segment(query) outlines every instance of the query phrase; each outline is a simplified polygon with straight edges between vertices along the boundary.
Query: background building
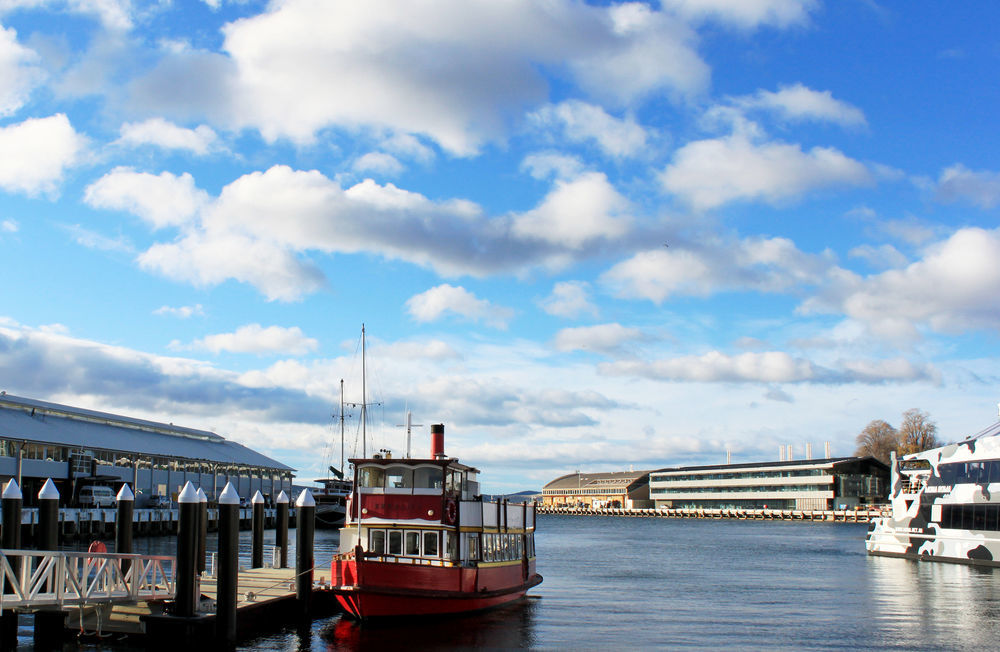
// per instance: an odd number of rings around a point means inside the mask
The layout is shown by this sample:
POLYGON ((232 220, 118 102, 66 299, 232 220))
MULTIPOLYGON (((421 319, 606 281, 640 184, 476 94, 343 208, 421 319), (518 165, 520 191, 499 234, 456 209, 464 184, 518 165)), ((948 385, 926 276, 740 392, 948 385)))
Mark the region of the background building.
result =
POLYGON ((63 504, 73 505, 80 487, 94 484, 112 486, 116 492, 122 483, 128 483, 136 495, 138 508, 151 494, 174 498, 187 481, 202 488, 211 500, 231 481, 241 497, 250 498, 258 489, 270 502, 283 490, 290 496, 294 469, 211 432, 132 418, 18 397, 0 393, 0 480, 17 479, 27 505, 33 504, 44 480, 52 477, 60 493, 63 504))
POLYGON ((668 468, 650 472, 649 490, 656 507, 729 508, 823 510, 886 502, 890 478, 889 467, 873 457, 849 457, 814 460, 803 460, 711 466, 668 468))
POLYGON ((639 508, 651 506, 648 481, 649 471, 629 471, 627 472, 587 473, 578 472, 560 477, 544 486, 542 494, 542 505, 557 506, 639 508))

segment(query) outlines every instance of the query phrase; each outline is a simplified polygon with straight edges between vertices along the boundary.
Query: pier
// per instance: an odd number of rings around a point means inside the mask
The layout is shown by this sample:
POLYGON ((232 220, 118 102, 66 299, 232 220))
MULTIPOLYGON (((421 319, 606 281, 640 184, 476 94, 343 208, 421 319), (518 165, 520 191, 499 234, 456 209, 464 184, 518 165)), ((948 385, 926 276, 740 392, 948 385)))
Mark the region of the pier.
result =
POLYGON ((729 519, 744 520, 838 522, 849 522, 854 523, 865 522, 888 514, 888 510, 878 507, 854 510, 799 510, 755 509, 667 508, 640 508, 636 509, 614 508, 561 507, 537 505, 537 514, 587 515, 653 518, 729 519))

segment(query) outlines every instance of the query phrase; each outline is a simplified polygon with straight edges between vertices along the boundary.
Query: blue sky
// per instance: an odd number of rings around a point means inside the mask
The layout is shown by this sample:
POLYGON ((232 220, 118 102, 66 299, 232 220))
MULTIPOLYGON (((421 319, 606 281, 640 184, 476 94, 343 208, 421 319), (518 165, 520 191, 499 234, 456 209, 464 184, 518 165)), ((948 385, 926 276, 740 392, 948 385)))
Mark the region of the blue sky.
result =
MULTIPOLYGON (((404 410, 420 424, 446 423, 447 452, 482 468, 487 491, 533 489, 566 472, 718 463, 774 460, 781 445, 848 456, 861 429, 874 418, 896 423, 909 407, 928 411, 945 440, 957 440, 996 420, 1000 314, 1000 163, 996 158, 1000 8, 991 3, 782 0, 664 0, 659 3, 442 0, 434 3, 329 1, 140 3, 123 0, 4 0, 0 13, 0 388, 14 394, 209 429, 278 458, 309 480, 340 459, 336 413, 343 377, 347 401, 361 401, 360 328, 367 324, 371 447, 402 451, 404 410)), ((347 421, 347 454, 357 451, 357 410, 347 421)), ((427 449, 427 425, 416 432, 415 451, 427 449)))

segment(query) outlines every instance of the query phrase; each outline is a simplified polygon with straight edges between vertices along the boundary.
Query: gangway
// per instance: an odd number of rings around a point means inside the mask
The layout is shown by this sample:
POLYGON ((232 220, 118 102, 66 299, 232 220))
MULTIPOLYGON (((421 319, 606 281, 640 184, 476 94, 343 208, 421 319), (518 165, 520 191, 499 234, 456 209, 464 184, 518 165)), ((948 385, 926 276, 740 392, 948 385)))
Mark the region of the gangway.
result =
POLYGON ((3 592, 0 601, 0 614, 5 609, 88 604, 146 600, 166 600, 175 598, 175 580, 176 558, 171 556, 84 552, 1 549, 0 554, 0 577, 3 581, 3 592))

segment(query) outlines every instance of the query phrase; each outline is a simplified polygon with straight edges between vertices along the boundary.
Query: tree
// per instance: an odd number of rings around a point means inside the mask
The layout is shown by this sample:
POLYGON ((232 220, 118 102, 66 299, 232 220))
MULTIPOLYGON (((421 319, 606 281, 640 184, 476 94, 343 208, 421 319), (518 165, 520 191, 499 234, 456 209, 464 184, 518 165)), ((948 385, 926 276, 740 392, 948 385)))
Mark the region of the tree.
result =
POLYGON ((902 455, 919 452, 940 446, 937 436, 937 425, 930 420, 930 415, 916 408, 912 408, 903 413, 903 420, 899 429, 899 445, 898 452, 902 455))
POLYGON ((883 420, 872 420, 856 438, 858 446, 855 455, 861 457, 872 456, 888 465, 890 459, 890 453, 899 449, 899 434, 893 426, 883 420))

